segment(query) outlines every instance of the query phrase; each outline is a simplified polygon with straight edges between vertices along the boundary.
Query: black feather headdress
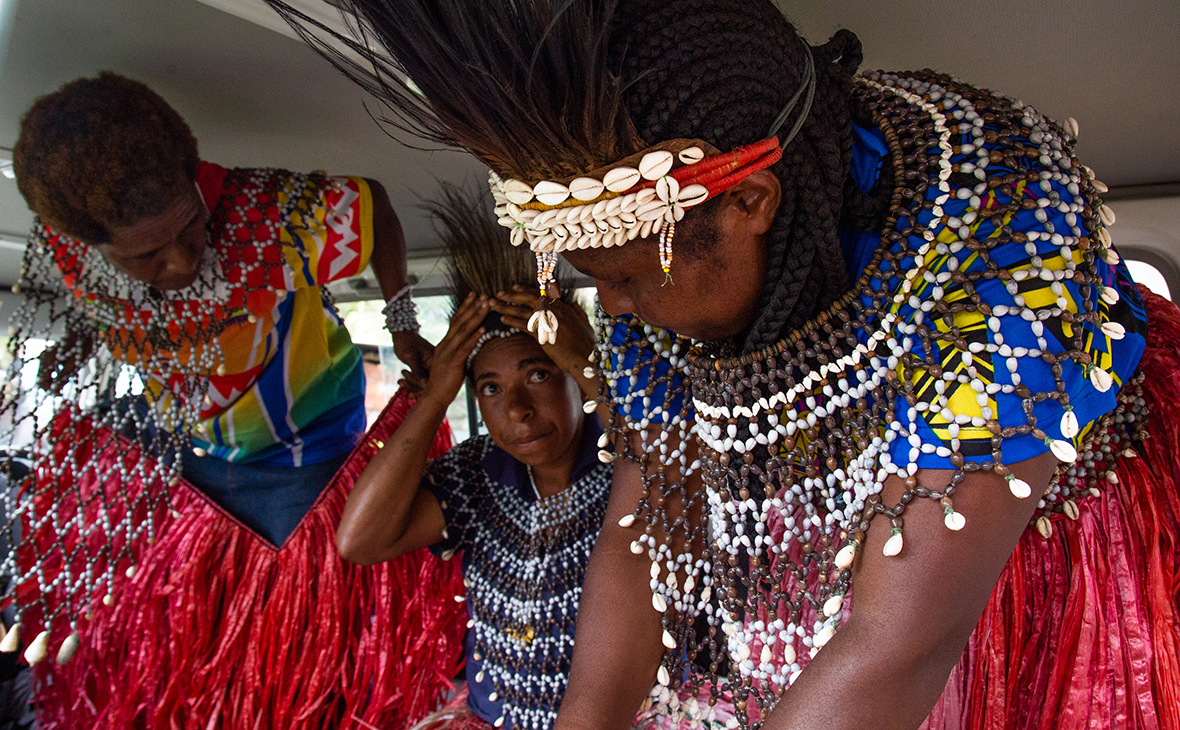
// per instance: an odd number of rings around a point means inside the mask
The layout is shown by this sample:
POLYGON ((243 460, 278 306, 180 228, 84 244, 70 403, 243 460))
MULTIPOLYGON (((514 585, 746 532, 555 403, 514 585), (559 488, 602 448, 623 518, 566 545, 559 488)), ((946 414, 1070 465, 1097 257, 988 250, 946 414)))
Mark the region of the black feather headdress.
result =
POLYGON ((643 148, 623 106, 621 80, 608 61, 607 30, 616 0, 349 0, 350 10, 342 11, 349 31, 343 34, 311 18, 281 0, 266 0, 301 36, 345 74, 384 104, 390 114, 383 119, 400 131, 441 144, 465 148, 502 176, 524 179, 562 179, 616 161, 643 148))
MULTIPOLYGON (((492 198, 486 188, 474 187, 470 190, 443 181, 439 196, 423 203, 422 207, 431 216, 446 252, 448 284, 452 313, 469 293, 488 296, 511 290, 514 285, 536 287, 536 256, 525 247, 516 247, 509 244, 494 216, 492 198)), ((566 269, 559 268, 557 276, 562 300, 575 302, 573 280, 566 275, 566 269)), ((491 313, 484 325, 490 329, 505 329, 496 313, 491 313)))

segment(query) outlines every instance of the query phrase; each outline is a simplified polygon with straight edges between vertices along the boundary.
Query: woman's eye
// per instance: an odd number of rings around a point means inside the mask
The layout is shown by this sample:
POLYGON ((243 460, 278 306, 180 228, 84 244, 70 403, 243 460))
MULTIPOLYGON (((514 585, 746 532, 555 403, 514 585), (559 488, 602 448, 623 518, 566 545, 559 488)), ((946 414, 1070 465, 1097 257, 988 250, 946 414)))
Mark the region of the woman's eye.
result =
POLYGON ((494 384, 485 384, 480 386, 479 393, 483 396, 491 396, 498 392, 498 387, 494 384))
POLYGON ((530 377, 530 382, 536 383, 543 382, 549 379, 550 375, 547 371, 541 370, 531 372, 530 377))

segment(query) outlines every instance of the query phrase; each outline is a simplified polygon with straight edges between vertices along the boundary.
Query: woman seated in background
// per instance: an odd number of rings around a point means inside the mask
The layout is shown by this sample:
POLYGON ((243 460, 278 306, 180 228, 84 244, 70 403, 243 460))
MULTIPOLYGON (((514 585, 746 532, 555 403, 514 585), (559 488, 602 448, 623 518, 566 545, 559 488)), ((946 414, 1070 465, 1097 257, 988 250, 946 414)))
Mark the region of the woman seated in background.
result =
POLYGON ((561 338, 544 347, 524 329, 538 298, 518 285, 536 280, 534 258, 527 250, 505 246, 493 220, 480 210, 480 202, 448 188, 441 202, 429 207, 442 226, 451 259, 451 287, 455 310, 447 335, 438 346, 417 401, 398 430, 369 463, 347 501, 336 539, 343 558, 362 564, 380 563, 427 545, 446 559, 461 551, 466 600, 470 618, 466 640, 466 686, 447 707, 419 725, 447 723, 523 728, 551 728, 568 679, 576 613, 587 562, 601 525, 609 492, 611 468, 597 459, 602 427, 596 415, 583 413, 581 404, 597 396, 598 380, 585 377, 594 334, 585 313, 567 295, 551 307, 561 324, 561 338), (428 464, 428 450, 465 378, 474 391, 488 434, 474 436, 428 464))

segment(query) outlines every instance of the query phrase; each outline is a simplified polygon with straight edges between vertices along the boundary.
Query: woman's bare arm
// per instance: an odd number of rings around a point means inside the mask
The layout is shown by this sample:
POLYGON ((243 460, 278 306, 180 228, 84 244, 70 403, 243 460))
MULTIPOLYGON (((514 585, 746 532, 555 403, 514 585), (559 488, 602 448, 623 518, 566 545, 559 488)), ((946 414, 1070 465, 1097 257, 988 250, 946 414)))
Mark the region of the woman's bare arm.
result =
POLYGON ((439 541, 445 527, 442 510, 433 495, 420 487, 431 445, 451 403, 462 385, 465 361, 482 332, 480 324, 488 309, 487 302, 469 297, 453 318, 447 335, 437 349, 430 378, 417 401, 398 429, 372 459, 357 481, 346 502, 337 533, 337 548, 344 559, 361 564, 376 564, 439 541))
MULTIPOLYGON (((887 557, 881 552, 890 532, 883 523, 871 529, 854 567, 854 607, 850 618, 803 672, 765 722, 767 730, 822 726, 827 730, 861 728, 910 729, 919 727, 937 700, 980 617, 999 576, 1036 507, 1037 498, 1018 499, 1011 494, 1004 479, 990 472, 973 472, 955 490, 955 509, 967 519, 962 531, 946 529, 943 510, 937 500, 917 499, 905 511, 904 549, 899 556, 887 557)), ((1050 453, 1011 467, 1016 475, 1031 485, 1047 486, 1058 462, 1050 453)), ((952 473, 928 471, 918 473, 919 484, 942 488, 952 473)), ((896 504, 904 489, 898 480, 885 483, 885 503, 896 504)))

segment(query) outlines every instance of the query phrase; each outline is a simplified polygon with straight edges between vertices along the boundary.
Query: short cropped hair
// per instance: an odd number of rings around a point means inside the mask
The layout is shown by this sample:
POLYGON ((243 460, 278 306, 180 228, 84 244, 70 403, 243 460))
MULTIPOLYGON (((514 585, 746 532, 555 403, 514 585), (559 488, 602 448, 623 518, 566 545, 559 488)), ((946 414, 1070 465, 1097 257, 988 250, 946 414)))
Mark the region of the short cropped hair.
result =
POLYGON ((108 225, 129 225, 164 211, 183 187, 196 179, 198 163, 197 142, 183 118, 147 85, 111 72, 102 72, 95 78, 79 78, 38 99, 23 119, 13 155, 18 187, 33 212, 59 231, 91 244, 109 241, 108 225))

